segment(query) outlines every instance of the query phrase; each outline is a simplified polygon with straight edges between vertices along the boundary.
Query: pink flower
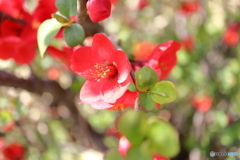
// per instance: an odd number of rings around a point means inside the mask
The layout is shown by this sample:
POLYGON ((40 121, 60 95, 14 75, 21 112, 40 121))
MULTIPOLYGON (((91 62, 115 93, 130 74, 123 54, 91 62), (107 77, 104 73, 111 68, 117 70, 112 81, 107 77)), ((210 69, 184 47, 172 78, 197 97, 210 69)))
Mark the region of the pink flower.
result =
POLYGON ((131 147, 131 144, 125 136, 123 136, 119 139, 118 150, 121 156, 126 156, 127 154, 128 149, 131 147))
POLYGON ((98 22, 103 20, 109 17, 111 13, 111 4, 110 0, 89 0, 87 3, 87 9, 89 13, 90 19, 94 22, 98 22))
POLYGON ((124 94, 126 92, 131 80, 130 74, 131 66, 128 60, 127 56, 123 51, 117 50, 105 35, 101 34, 95 34, 93 38, 93 42, 92 47, 82 47, 76 50, 73 54, 70 61, 71 65, 71 69, 78 74, 88 79, 83 86, 80 93, 80 98, 82 102, 90 104, 93 108, 98 109, 104 109, 111 108, 124 94))

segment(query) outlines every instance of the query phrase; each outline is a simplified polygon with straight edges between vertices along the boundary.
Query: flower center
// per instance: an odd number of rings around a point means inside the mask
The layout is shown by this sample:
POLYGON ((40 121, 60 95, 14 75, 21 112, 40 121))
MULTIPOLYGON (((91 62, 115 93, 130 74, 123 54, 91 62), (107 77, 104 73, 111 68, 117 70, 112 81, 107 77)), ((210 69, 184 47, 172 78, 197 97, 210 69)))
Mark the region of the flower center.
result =
POLYGON ((116 76, 118 72, 116 67, 114 66, 116 65, 110 64, 101 64, 97 63, 95 64, 93 69, 89 69, 90 72, 94 80, 97 80, 95 81, 99 82, 103 79, 110 80, 116 76))

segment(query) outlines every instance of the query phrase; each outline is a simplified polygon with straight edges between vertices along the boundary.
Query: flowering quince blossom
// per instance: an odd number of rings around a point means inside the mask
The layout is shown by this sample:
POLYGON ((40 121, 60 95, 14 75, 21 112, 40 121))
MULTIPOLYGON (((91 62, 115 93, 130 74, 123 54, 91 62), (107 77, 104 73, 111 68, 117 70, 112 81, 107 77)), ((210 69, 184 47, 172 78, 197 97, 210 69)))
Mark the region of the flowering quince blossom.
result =
POLYGON ((126 137, 123 136, 119 139, 118 150, 121 156, 126 156, 127 154, 128 149, 131 147, 131 144, 126 137))
POLYGON ((186 15, 190 15, 198 10, 200 6, 200 3, 197 1, 192 1, 188 2, 183 2, 180 7, 180 11, 185 15, 188 16, 186 15))
POLYGON ((148 42, 140 42, 136 44, 135 44, 133 48, 133 50, 134 60, 139 61, 143 61, 148 59, 156 45, 152 43, 148 42))
POLYGON ((87 3, 87 11, 88 9, 90 19, 94 22, 98 22, 103 20, 109 17, 111 13, 111 4, 110 0, 89 0, 87 3))
POLYGON ((169 74, 173 68, 176 64, 177 63, 177 59, 176 52, 181 48, 181 44, 179 42, 173 41, 171 40, 157 46, 156 46, 148 60, 147 60, 145 64, 155 70, 158 74, 160 79, 162 79, 167 78, 169 74))
POLYGON ((232 47, 234 46, 238 43, 239 39, 239 35, 238 32, 240 29, 240 23, 238 23, 234 22, 236 23, 231 23, 223 34, 223 38, 224 44, 225 42, 228 46, 232 47))
POLYGON ((145 8, 145 7, 149 5, 149 4, 148 0, 140 0, 139 3, 138 8, 141 10, 145 8))
POLYGON ((22 160, 24 158, 25 154, 25 149, 21 144, 17 143, 14 143, 10 145, 5 147, 3 150, 3 153, 7 160, 22 160))
MULTIPOLYGON (((25 10, 23 6, 24 6, 24 0, 0 0, 0 13, 1 11, 0 18, 0 58, 5 60, 13 58, 16 63, 21 64, 27 64, 32 62, 35 57, 35 55, 37 44, 37 28, 42 21, 46 19, 43 16, 49 17, 47 10, 49 5, 50 5, 48 0, 40 0, 38 5, 32 15, 25 10), (40 14, 39 12, 44 12, 44 14, 40 14)), ((52 12, 53 10, 49 11, 52 12)))
POLYGON ((212 104, 212 98, 209 96, 194 96, 192 99, 192 105, 201 112, 204 113, 206 112, 211 108, 212 104))
POLYGON ((157 153, 155 155, 154 153, 153 160, 170 160, 170 159, 161 155, 157 153))
POLYGON ((84 103, 90 104, 93 108, 98 109, 107 109, 113 107, 117 101, 121 99, 125 92, 126 92, 131 80, 130 74, 131 66, 128 60, 127 56, 124 52, 120 50, 116 50, 114 46, 106 36, 102 34, 95 34, 93 37, 93 43, 91 47, 82 47, 76 50, 73 54, 71 58, 71 69, 78 74, 88 79, 83 86, 80 93, 80 100, 84 103))

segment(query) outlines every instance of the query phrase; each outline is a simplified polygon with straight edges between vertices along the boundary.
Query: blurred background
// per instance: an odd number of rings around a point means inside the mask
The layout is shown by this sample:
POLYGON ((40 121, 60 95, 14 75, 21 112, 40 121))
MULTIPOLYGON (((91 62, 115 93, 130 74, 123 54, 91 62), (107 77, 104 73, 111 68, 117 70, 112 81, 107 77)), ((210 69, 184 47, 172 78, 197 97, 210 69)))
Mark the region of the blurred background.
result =
MULTIPOLYGON (((209 151, 222 152, 237 152, 240 156, 240 46, 239 42, 240 24, 240 0, 174 0, 136 0, 132 1, 126 0, 112 0, 112 13, 110 17, 98 24, 93 24, 88 18, 84 27, 88 37, 84 40, 84 45, 91 45, 91 37, 94 33, 101 32, 109 35, 110 39, 128 54, 130 61, 139 61, 146 60, 155 46, 169 40, 174 40, 182 43, 182 48, 177 54, 178 62, 168 78, 177 87, 178 97, 174 102, 163 105, 161 109, 145 112, 150 116, 156 115, 170 121, 176 128, 180 135, 181 151, 175 160, 198 160, 219 159, 234 160, 240 157, 218 157, 210 158, 209 151)), ((114 124, 116 117, 124 111, 95 110, 86 104, 79 104, 79 91, 85 80, 71 71, 68 66, 69 55, 73 51, 64 46, 64 41, 60 38, 53 41, 52 46, 58 49, 51 48, 47 50, 48 53, 43 60, 36 49, 36 56, 32 62, 27 64, 18 64, 12 59, 0 60, 0 148, 14 144, 20 154, 24 154, 24 160, 102 160, 107 149, 118 145, 118 136, 114 124), (21 151, 21 146, 26 149, 21 151)), ((33 13, 39 1, 29 0, 24 0, 24 7, 29 13, 33 13)), ((0 160, 4 160, 4 156, 0 153, 0 160)))

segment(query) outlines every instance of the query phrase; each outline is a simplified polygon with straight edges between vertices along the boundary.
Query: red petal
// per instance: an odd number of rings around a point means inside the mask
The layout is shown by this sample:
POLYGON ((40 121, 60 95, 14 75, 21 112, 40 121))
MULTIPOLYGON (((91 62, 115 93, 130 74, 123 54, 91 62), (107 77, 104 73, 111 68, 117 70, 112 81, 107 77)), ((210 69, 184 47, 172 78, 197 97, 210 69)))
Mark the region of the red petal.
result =
POLYGON ((101 88, 102 99, 106 102, 109 103, 115 103, 117 100, 118 99, 122 97, 127 90, 130 83, 130 81, 124 85, 120 85, 117 81, 117 78, 114 78, 111 82, 107 81, 104 82, 101 88))
POLYGON ((34 60, 36 52, 36 46, 37 48, 36 44, 33 43, 33 44, 26 42, 23 41, 19 49, 17 54, 13 57, 16 63, 21 64, 28 64, 32 62, 34 60))
POLYGON ((87 81, 86 81, 81 90, 80 94, 80 98, 83 103, 87 103, 91 105, 93 108, 98 109, 106 109, 112 107, 112 105, 108 103, 107 103, 103 100, 101 95, 100 93, 101 83, 95 81, 91 81, 89 80, 87 81))
POLYGON ((161 155, 157 153, 155 154, 154 155, 153 160, 170 160, 170 159, 161 155))
POLYGON ((109 59, 110 63, 111 63, 115 64, 118 71, 118 80, 117 82, 119 83, 123 83, 128 77, 130 73, 131 69, 131 65, 126 54, 123 51, 117 50, 116 51, 112 53, 112 57, 109 59))
POLYGON ((98 62, 99 64, 100 60, 98 59, 98 55, 93 53, 91 50, 91 47, 82 47, 73 52, 70 62, 71 62, 71 69, 78 74, 87 78, 92 78, 88 76, 90 75, 90 73, 89 69, 90 69, 98 62))
POLYGON ((114 46, 108 38, 103 34, 97 33, 99 34, 95 34, 93 37, 92 51, 94 54, 99 56, 101 60, 105 61, 109 60, 113 55, 114 57, 113 52, 116 50, 114 46))
POLYGON ((181 47, 181 45, 179 42, 173 41, 168 41, 164 43, 157 46, 152 53, 148 61, 148 64, 151 68, 156 69, 160 68, 161 69, 161 73, 160 77, 161 79, 166 78, 172 69, 176 64, 177 60, 176 53, 181 47))
POLYGON ((87 9, 89 13, 90 19, 94 22, 98 22, 103 20, 109 17, 111 13, 111 4, 110 0, 89 0, 87 3, 87 9))
POLYGON ((123 136, 119 139, 118 150, 121 156, 126 156, 127 154, 127 152, 131 146, 131 144, 127 138, 123 136))
POLYGON ((5 60, 11 58, 13 58, 18 52, 19 48, 18 46, 20 45, 21 41, 21 39, 17 37, 13 36, 9 37, 1 39, 0 40, 0 58, 5 60))

